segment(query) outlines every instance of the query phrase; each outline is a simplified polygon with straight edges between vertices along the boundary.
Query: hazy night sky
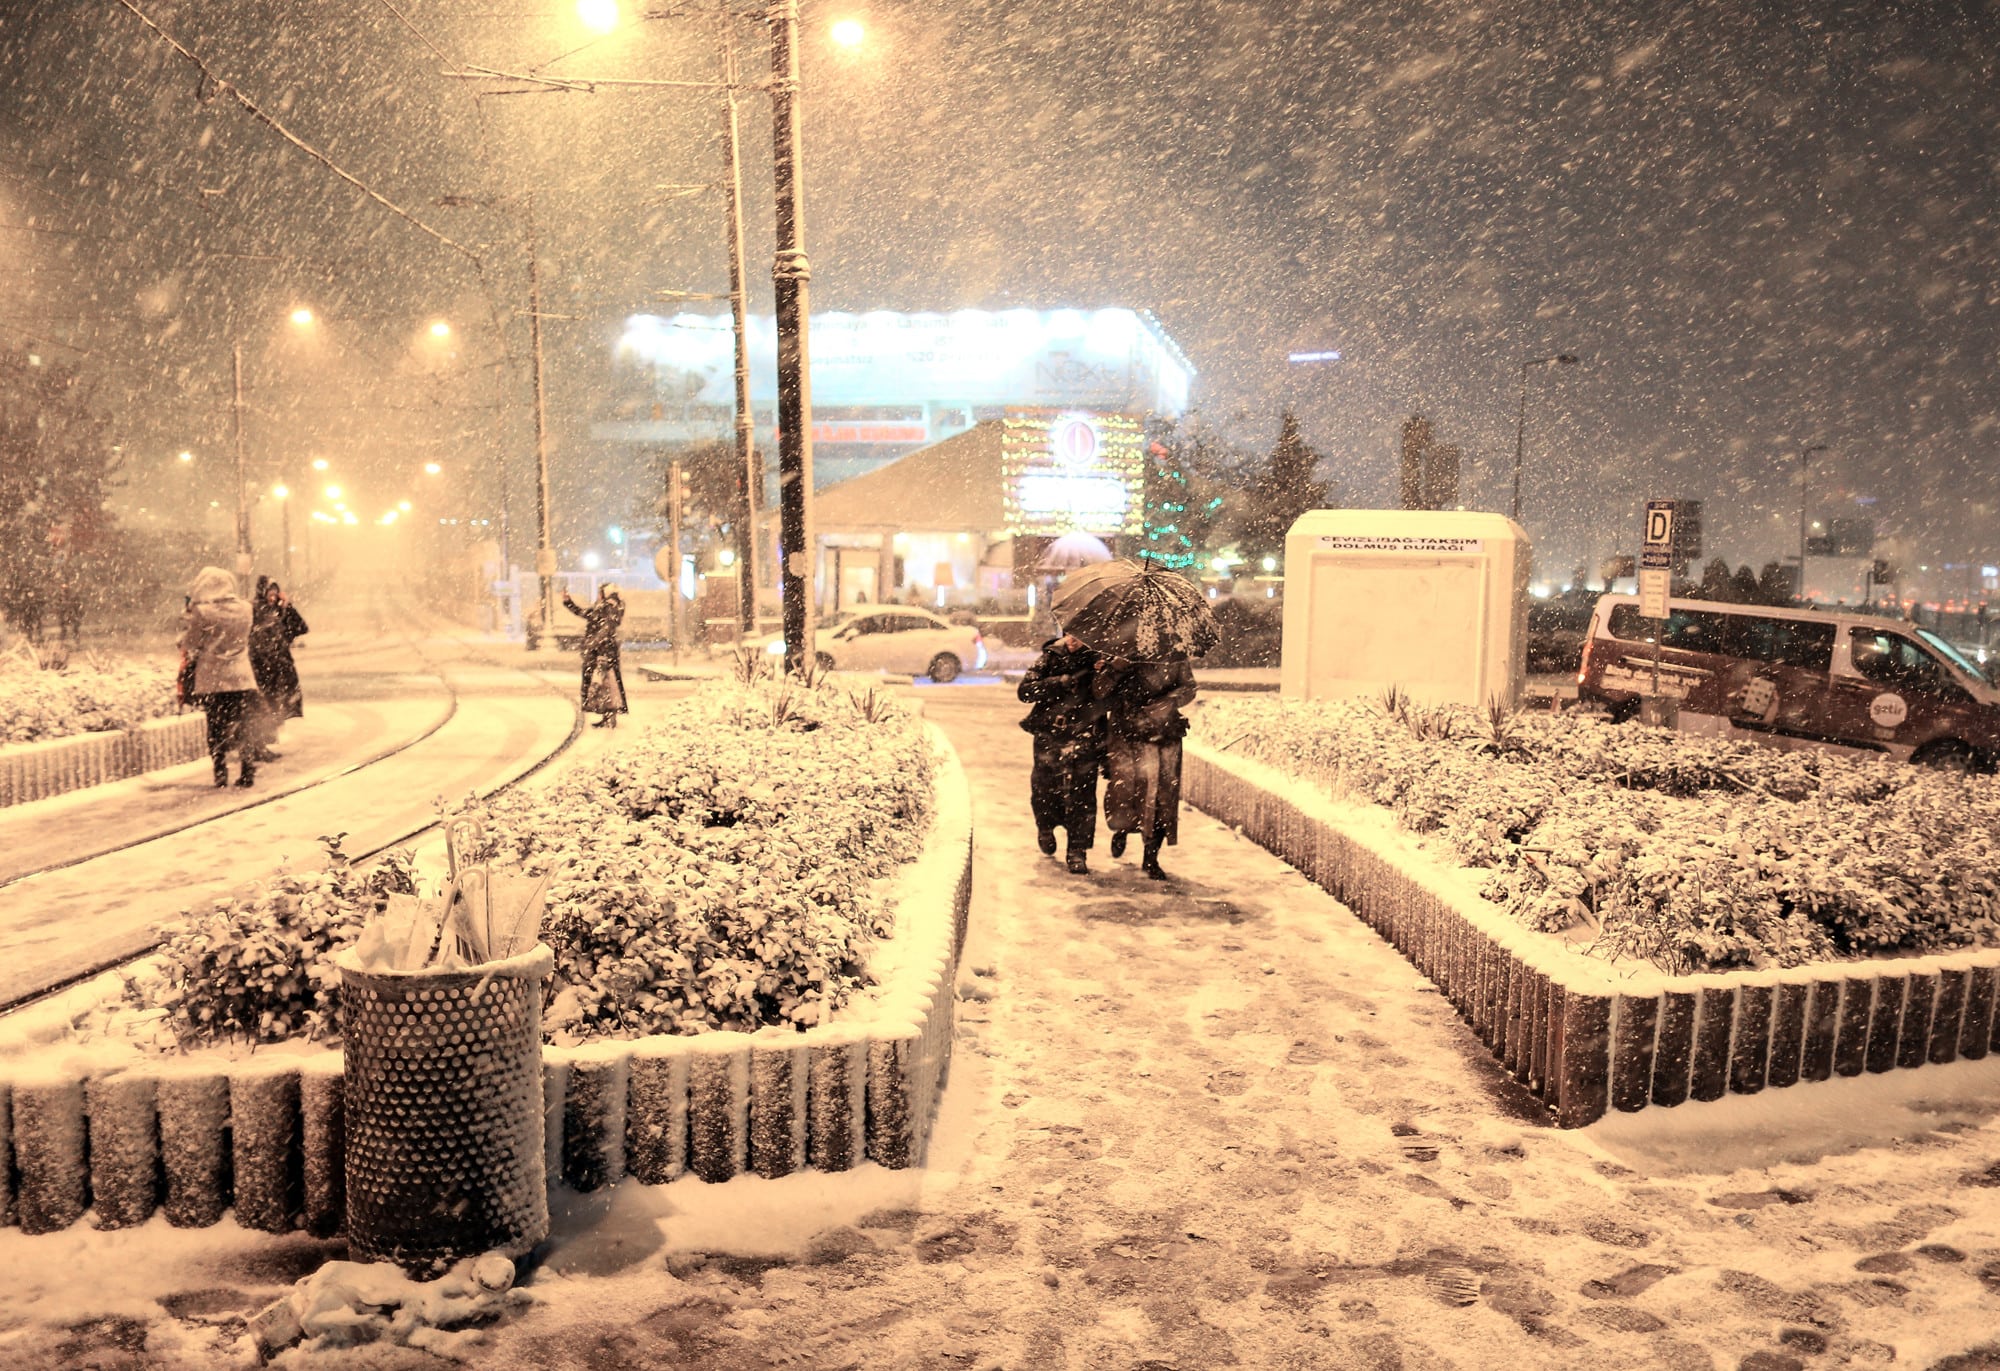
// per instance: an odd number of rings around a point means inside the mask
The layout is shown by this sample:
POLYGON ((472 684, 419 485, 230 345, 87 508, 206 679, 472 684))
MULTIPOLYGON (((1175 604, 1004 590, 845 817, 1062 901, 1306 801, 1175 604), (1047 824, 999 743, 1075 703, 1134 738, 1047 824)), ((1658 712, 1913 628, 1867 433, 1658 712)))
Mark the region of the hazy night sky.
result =
MULTIPOLYGON (((1452 5, 1215 0, 1144 7, 1023 0, 805 3, 808 227, 816 309, 1127 305, 1152 309, 1201 370, 1197 394, 1209 420, 1262 447, 1289 402, 1355 504, 1393 499, 1396 428, 1414 407, 1475 456, 1480 504, 1504 509, 1522 358, 1575 352, 1583 364, 1531 375, 1524 516, 1550 571, 1636 542, 1636 503, 1650 494, 1706 498, 1711 548, 1758 564, 1796 546, 1796 442, 1816 442, 1814 515, 1858 495, 1923 558, 2000 557, 2000 264, 1995 6, 1890 4, 1452 5), (824 33, 847 15, 870 26, 863 52, 836 56, 824 33), (1339 364, 1288 368, 1293 348, 1341 348, 1339 364)), ((217 92, 118 0, 40 0, 0 14, 0 345, 81 348, 106 367, 144 464, 226 435, 229 340, 246 341, 262 442, 353 445, 394 468, 439 452, 529 451, 519 374, 488 367, 497 317, 520 355, 525 289, 515 221, 491 211, 439 206, 441 194, 538 195, 544 250, 560 463, 603 398, 606 345, 624 314, 675 308, 655 292, 723 287, 719 201, 673 189, 717 174, 715 98, 693 90, 505 95, 439 74, 463 61, 573 75, 703 79, 715 71, 713 24, 664 18, 552 61, 587 41, 568 4, 487 0, 219 5, 133 3, 304 140, 481 259, 447 248, 352 189, 217 92), (461 355, 441 377, 414 334, 439 314, 460 323, 461 355), (317 344, 289 338, 282 317, 300 299, 325 318, 317 344)), ((768 295, 768 125, 756 94, 745 102, 752 275, 768 295)), ((746 74, 763 74, 761 26, 742 22, 746 74)))

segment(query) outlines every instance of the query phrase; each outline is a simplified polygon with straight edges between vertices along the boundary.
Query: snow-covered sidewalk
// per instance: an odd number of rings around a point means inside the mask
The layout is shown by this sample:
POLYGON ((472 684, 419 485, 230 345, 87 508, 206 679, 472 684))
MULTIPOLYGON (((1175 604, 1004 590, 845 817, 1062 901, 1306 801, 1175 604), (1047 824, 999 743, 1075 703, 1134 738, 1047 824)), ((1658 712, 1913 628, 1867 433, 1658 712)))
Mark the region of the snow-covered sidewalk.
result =
MULTIPOLYGON (((555 1235, 526 1307, 490 1331, 480 1367, 960 1368, 1454 1367, 1927 1365, 1996 1337, 2000 1314, 2000 1062, 1967 1063, 1609 1119, 1583 1132, 1559 1133, 1496 1067, 1434 989, 1348 912, 1263 851, 1191 811, 1160 886, 1098 848, 1085 878, 1036 853, 1026 807, 1028 746, 1010 690, 927 691, 926 712, 950 733, 975 786, 976 890, 953 1072, 928 1170, 640 1187, 558 1198, 555 1235)), ((202 1365, 215 1335, 337 1247, 221 1228, 177 1233, 158 1219, 135 1231, 30 1237, 0 1229, 0 1280, 12 1317, 0 1334, 0 1365, 202 1365)), ((312 1367, 436 1364, 343 1353, 282 1362, 312 1367)))

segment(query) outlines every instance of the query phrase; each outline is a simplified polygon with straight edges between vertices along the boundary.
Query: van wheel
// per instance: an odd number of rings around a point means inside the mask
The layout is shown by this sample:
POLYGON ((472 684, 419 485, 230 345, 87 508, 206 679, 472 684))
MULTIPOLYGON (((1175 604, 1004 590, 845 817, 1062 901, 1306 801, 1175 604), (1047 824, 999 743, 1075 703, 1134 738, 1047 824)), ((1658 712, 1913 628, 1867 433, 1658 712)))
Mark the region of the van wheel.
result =
POLYGON ((957 657, 948 653, 941 653, 931 661, 928 672, 930 679, 935 683, 941 684, 948 683, 956 679, 960 673, 961 665, 957 657))
POLYGON ((1637 716, 1640 705, 1638 700, 1630 700, 1607 703, 1607 716, 1613 724, 1623 724, 1629 722, 1637 716))
POLYGON ((1927 745, 1912 757, 1913 762, 1939 770, 1969 776, 1979 769, 1978 756, 1971 747, 1957 740, 1944 740, 1927 745))

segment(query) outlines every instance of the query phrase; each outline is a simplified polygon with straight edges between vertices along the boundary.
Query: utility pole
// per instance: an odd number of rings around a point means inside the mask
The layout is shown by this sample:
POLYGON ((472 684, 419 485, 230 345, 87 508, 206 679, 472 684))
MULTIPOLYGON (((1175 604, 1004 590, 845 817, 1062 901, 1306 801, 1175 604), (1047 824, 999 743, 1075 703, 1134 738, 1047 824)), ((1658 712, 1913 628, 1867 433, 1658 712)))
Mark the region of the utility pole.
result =
POLYGON ((557 562, 551 536, 549 471, 543 361, 538 256, 534 197, 531 191, 527 198, 527 235, 530 282, 530 316, 537 474, 538 543, 536 569, 540 585, 542 636, 553 643, 555 632, 555 577, 557 562))
POLYGON ((236 475, 236 573, 246 584, 253 567, 246 460, 243 425, 243 390, 241 346, 239 341, 232 346, 234 384, 233 389, 232 418, 236 475))
POLYGON ((725 88, 724 126, 727 173, 725 185, 729 247, 729 285, 735 348, 735 425, 736 457, 745 492, 737 513, 736 551, 738 560, 740 633, 745 641, 757 632, 756 600, 761 583, 759 575, 759 541, 756 528, 757 507, 763 496, 763 463, 755 445, 747 341, 746 268, 741 204, 742 196, 737 88, 739 72, 733 32, 726 17, 722 26, 725 88))
POLYGON ((669 530, 668 539, 670 630, 674 665, 679 665, 684 615, 682 601, 682 561, 683 507, 685 486, 682 462, 675 460, 669 464, 668 481, 668 508, 669 530))
POLYGON ((801 673, 814 659, 812 587, 814 548, 810 513, 813 474, 809 366, 809 262, 804 250, 800 176, 799 73, 797 48, 798 0, 772 0, 767 13, 772 33, 772 80, 776 246, 773 268, 777 337, 779 459, 784 651, 786 673, 801 673))

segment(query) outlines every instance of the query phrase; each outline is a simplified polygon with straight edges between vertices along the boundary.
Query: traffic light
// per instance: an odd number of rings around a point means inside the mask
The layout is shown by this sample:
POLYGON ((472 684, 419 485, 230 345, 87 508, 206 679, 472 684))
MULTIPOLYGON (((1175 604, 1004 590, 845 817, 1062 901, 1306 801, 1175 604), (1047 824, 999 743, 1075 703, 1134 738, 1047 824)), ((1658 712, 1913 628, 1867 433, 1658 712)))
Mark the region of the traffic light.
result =
POLYGON ((687 518, 691 507, 691 485, 686 471, 679 462, 670 463, 667 485, 667 512, 669 519, 677 523, 687 518))

